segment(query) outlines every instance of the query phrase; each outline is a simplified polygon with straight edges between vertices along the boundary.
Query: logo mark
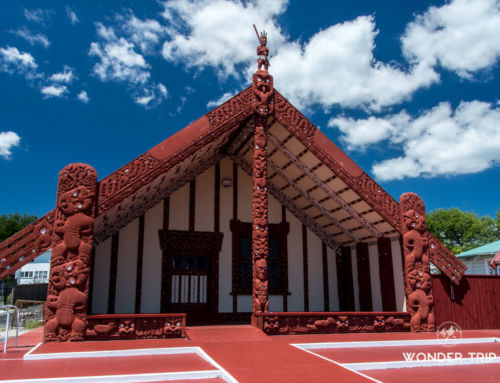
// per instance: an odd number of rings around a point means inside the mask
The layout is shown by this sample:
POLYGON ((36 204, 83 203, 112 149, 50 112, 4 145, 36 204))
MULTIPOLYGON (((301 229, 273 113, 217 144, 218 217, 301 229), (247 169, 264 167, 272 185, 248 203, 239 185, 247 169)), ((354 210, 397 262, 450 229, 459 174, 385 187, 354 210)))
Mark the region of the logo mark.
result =
POLYGON ((458 340, 462 338, 462 330, 459 325, 453 322, 444 322, 438 327, 436 335, 438 339, 443 345, 452 346, 458 343, 458 340))

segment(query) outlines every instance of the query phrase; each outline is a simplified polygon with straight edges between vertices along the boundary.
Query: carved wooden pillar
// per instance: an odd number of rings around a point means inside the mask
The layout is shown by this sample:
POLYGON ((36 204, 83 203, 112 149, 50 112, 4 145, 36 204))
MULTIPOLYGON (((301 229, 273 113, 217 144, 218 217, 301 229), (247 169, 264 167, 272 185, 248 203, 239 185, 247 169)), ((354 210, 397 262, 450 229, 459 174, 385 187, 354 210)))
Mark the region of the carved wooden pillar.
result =
POLYGON ((71 164, 60 170, 55 215, 50 277, 48 288, 44 330, 44 341, 77 341, 84 340, 85 336, 88 296, 94 221, 96 200, 97 182, 97 173, 91 166, 84 164, 71 164))
POLYGON ((435 331, 435 319, 431 277, 430 272, 430 259, 429 244, 427 239, 424 235, 426 232, 426 226, 425 205, 419 196, 413 193, 405 193, 400 198, 400 215, 404 256, 404 271, 406 302, 407 310, 411 316, 410 322, 412 331, 435 331))
POLYGON ((253 312, 268 312, 268 285, 267 264, 269 239, 268 216, 268 199, 267 176, 267 117, 257 116, 256 120, 254 136, 253 177, 252 208, 252 250, 253 272, 253 312))

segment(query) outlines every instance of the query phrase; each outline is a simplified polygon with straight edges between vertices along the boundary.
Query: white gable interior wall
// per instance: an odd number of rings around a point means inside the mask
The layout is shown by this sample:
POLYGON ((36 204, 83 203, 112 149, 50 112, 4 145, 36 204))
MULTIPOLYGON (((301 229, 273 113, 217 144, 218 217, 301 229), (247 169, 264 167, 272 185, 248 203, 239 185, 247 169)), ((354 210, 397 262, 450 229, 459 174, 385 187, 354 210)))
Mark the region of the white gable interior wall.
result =
POLYGON ((160 313, 162 258, 162 252, 159 241, 158 230, 162 229, 163 225, 163 220, 164 202, 162 201, 146 212, 144 220, 144 235, 143 258, 142 275, 141 298, 141 302, 140 313, 160 313))
POLYGON ((369 253, 370 275, 371 287, 372 303, 373 311, 382 311, 382 301, 381 288, 379 268, 379 257, 378 252, 377 243, 369 245, 368 249, 369 253))
POLYGON ((290 226, 289 234, 287 238, 288 262, 288 276, 289 280, 288 289, 291 294, 288 297, 288 311, 304 311, 304 295, 303 272, 302 234, 302 224, 294 215, 287 211, 286 214, 286 219, 290 226))
MULTIPOLYGON (((220 230, 223 234, 223 241, 220 255, 219 256, 219 312, 232 312, 232 298, 231 294, 232 286, 232 236, 230 228, 230 223, 233 213, 233 187, 220 187, 220 230)), ((233 163, 230 159, 226 158, 220 162, 220 172, 221 180, 233 180, 233 163)))
POLYGON ((92 306, 90 312, 93 314, 107 313, 109 283, 111 256, 111 243, 112 239, 108 238, 107 240, 100 244, 95 248, 95 252, 93 276, 93 283, 92 306))
POLYGON ((324 311, 324 302, 323 279, 322 248, 322 240, 318 237, 307 228, 307 244, 308 268, 309 302, 309 311, 324 311))
POLYGON ((139 219, 135 219, 120 231, 119 240, 119 249, 117 263, 116 288, 115 301, 115 313, 131 313, 135 312, 135 297, 136 287, 137 265, 138 245, 139 223, 139 219))
MULTIPOLYGON (((213 231, 215 226, 215 182, 220 182, 220 230, 223 234, 222 248, 219 257, 219 312, 233 312, 232 279, 232 235, 229 222, 233 217, 233 197, 234 187, 223 187, 221 180, 233 180, 233 162, 226 158, 220 162, 220 180, 215 180, 215 165, 196 178, 195 207, 195 231, 213 231)), ((162 251, 159 243, 158 230, 163 228, 163 200, 145 213, 141 297, 140 313, 160 313, 161 293, 162 251)), ((306 230, 307 236, 308 289, 309 311, 325 311, 323 268, 328 267, 329 311, 339 311, 338 277, 335 251, 327 247, 326 265, 323 264, 322 242, 311 230, 306 230)), ((135 299, 139 226, 139 218, 120 230, 116 280, 115 313, 135 313, 135 299)), ((288 282, 287 311, 304 311, 304 289, 302 231, 302 223, 287 210, 286 217, 290 230, 287 240, 288 262, 288 282)), ((107 313, 110 276, 111 237, 95 249, 95 267, 93 271, 93 294, 92 313, 107 313)), ((189 210, 190 184, 188 183, 168 197, 169 230, 189 230, 189 210)), ((252 179, 239 168, 237 174, 237 219, 243 222, 251 222, 251 199, 252 179)), ((374 311, 382 311, 382 300, 377 243, 368 246, 369 254, 372 303, 374 311)), ((404 297, 401 252, 398 239, 393 239, 391 244, 397 311, 404 310, 404 297)), ((356 247, 350 249, 355 310, 360 310, 359 293, 359 280, 358 276, 356 247)), ((280 223, 282 219, 282 205, 270 195, 269 206, 269 223, 280 223)), ((252 308, 252 299, 250 295, 237 295, 236 300, 237 312, 250 312, 252 308)), ((270 296, 270 311, 283 311, 285 306, 283 296, 270 296)))

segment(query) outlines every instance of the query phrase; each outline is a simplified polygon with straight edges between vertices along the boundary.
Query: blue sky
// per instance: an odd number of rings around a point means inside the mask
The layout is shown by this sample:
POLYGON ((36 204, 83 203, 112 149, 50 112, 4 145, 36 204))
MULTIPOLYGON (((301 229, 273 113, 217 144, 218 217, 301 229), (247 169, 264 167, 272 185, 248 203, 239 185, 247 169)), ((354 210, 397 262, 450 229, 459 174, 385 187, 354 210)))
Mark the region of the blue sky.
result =
POLYGON ((252 24, 268 32, 271 67, 275 86, 395 198, 410 190, 422 196, 429 210, 454 206, 483 215, 493 215, 500 206, 500 103, 499 98, 500 4, 498 0, 408 1, 353 1, 349 2, 256 0, 250 1, 205 0, 141 1, 4 1, 0 2, 0 170, 0 215, 17 212, 42 215, 54 207, 58 171, 70 162, 85 162, 95 167, 101 179, 193 121, 224 100, 248 86, 255 67, 256 39, 252 24))

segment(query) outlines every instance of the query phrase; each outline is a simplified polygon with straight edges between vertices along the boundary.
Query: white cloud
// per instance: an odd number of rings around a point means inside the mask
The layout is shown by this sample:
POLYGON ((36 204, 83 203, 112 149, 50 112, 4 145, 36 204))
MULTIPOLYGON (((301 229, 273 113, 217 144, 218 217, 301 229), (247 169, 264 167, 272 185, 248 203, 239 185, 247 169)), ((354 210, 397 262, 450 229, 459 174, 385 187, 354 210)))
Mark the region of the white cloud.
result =
POLYGON ((7 46, 6 48, 0 48, 0 71, 6 72, 10 74, 15 73, 33 74, 37 67, 35 60, 31 54, 26 52, 21 52, 15 47, 11 47, 7 46))
POLYGON ((155 107, 158 105, 167 97, 168 93, 167 88, 161 83, 157 83, 150 86, 139 89, 134 92, 133 98, 136 103, 145 107, 155 107))
POLYGON ((456 72, 462 77, 469 78, 476 71, 493 66, 500 55, 499 33, 500 29, 500 5, 498 0, 453 0, 440 7, 431 7, 422 15, 416 17, 415 21, 409 23, 402 39, 403 51, 406 58, 411 61, 415 61, 433 66, 438 64, 447 69, 456 72))
POLYGON ((10 32, 24 39, 29 43, 32 45, 39 44, 45 47, 46 48, 50 45, 50 41, 48 39, 46 35, 40 33, 36 34, 33 33, 25 26, 22 27, 16 30, 11 30, 10 32))
POLYGON ((164 36, 167 30, 158 21, 150 19, 141 20, 136 17, 130 9, 125 15, 118 15, 117 20, 122 24, 121 28, 127 35, 130 41, 134 42, 139 47, 142 52, 148 53, 152 53, 155 45, 159 43, 160 37, 164 36))
POLYGON ((207 104, 207 108, 212 108, 217 107, 231 98, 238 92, 226 92, 218 99, 209 101, 207 104))
POLYGON ((9 131, 5 132, 0 132, 0 157, 3 157, 5 159, 10 159, 11 154, 11 149, 14 147, 18 146, 20 141, 20 138, 15 132, 9 131))
POLYGON ((477 101, 462 102, 454 111, 448 102, 444 102, 414 118, 404 111, 384 118, 371 118, 364 120, 355 120, 344 118, 331 119, 329 126, 338 126, 350 149, 363 148, 368 145, 388 141, 401 147, 404 153, 402 156, 385 160, 373 165, 372 171, 377 178, 384 181, 409 177, 430 177, 474 173, 482 171, 500 163, 500 105, 477 101), (366 135, 374 135, 367 140, 366 135))
POLYGON ((79 22, 79 19, 74 11, 68 6, 65 7, 66 13, 67 15, 73 25, 79 22))
POLYGON ((65 83, 69 84, 74 80, 75 76, 72 68, 66 65, 64 65, 63 70, 64 71, 60 72, 54 74, 49 77, 49 80, 58 83, 65 83))
POLYGON ((83 90, 78 94, 77 98, 81 101, 86 104, 89 102, 89 98, 87 92, 84 90, 83 90))
POLYGON ((53 11, 48 10, 36 9, 32 10, 26 9, 23 10, 24 15, 27 20, 42 24, 49 20, 50 20, 53 11))
POLYGON ((170 38, 163 44, 163 57, 168 61, 176 63, 180 61, 190 67, 199 67, 211 66, 218 69, 220 75, 225 76, 229 75, 238 76, 235 65, 240 64, 247 65, 251 62, 256 60, 256 47, 258 42, 252 27, 252 23, 256 23, 258 28, 269 32, 269 44, 274 47, 281 45, 284 41, 284 37, 276 21, 276 17, 285 11, 287 1, 271 0, 251 0, 244 3, 240 1, 214 0, 195 1, 191 0, 174 0, 163 3, 164 7, 163 16, 168 24, 168 31, 170 38))
POLYGON ((97 32, 102 41, 98 42, 92 42, 89 55, 98 57, 100 61, 94 65, 93 72, 103 81, 108 81, 112 80, 119 81, 127 81, 136 84, 145 84, 150 78, 149 66, 142 55, 134 51, 134 44, 122 37, 118 38, 112 27, 106 27, 100 23, 97 23, 97 32))
POLYGON ((46 97, 44 98, 60 97, 64 96, 64 94, 68 91, 66 86, 64 85, 49 85, 41 88, 41 93, 46 97))
POLYGON ((277 18, 286 9, 287 1, 264 1, 255 0, 246 2, 219 0, 187 1, 175 0, 164 3, 165 10, 163 15, 167 22, 170 39, 163 44, 163 56, 167 61, 182 62, 189 67, 201 67, 210 66, 216 68, 221 76, 236 75, 236 65, 245 66, 246 78, 255 70, 257 40, 254 32, 250 26, 252 22, 259 23, 258 27, 269 32, 271 72, 279 89, 298 107, 320 105, 326 108, 339 104, 345 107, 366 107, 378 110, 385 106, 393 105, 409 98, 414 91, 438 81, 439 75, 429 65, 414 63, 407 71, 376 60, 373 54, 377 32, 373 17, 362 16, 350 21, 334 25, 317 33, 307 42, 287 41, 287 37, 279 28, 277 18))
POLYGON ((408 72, 394 66, 377 61, 373 55, 377 31, 372 17, 360 16, 354 20, 334 25, 317 33, 305 44, 294 42, 283 45, 271 60, 272 70, 278 89, 282 89, 292 102, 301 107, 317 104, 327 108, 336 104, 346 107, 366 107, 376 110, 399 103, 409 98, 413 92, 422 87, 428 86, 440 79, 431 67, 419 64, 411 66, 408 72))

